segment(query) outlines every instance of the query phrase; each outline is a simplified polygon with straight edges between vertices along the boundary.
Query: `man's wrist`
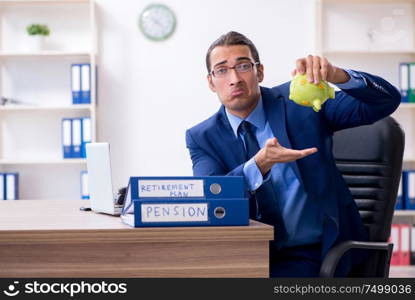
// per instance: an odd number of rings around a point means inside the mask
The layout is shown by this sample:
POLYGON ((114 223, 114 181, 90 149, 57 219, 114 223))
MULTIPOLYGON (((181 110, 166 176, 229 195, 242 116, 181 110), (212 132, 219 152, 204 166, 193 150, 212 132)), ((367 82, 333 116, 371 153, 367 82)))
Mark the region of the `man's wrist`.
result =
POLYGON ((272 166, 268 166, 270 165, 265 161, 267 160, 263 158, 260 152, 258 152, 255 156, 254 158, 257 165, 262 175, 264 176, 268 173, 272 166))
POLYGON ((336 67, 335 70, 335 72, 333 78, 330 82, 334 84, 342 84, 348 82, 351 78, 349 74, 344 70, 336 67))
POLYGON ((253 191, 257 190, 262 184, 264 180, 264 178, 253 156, 252 158, 245 163, 243 167, 243 175, 244 175, 248 190, 252 192, 253 191))

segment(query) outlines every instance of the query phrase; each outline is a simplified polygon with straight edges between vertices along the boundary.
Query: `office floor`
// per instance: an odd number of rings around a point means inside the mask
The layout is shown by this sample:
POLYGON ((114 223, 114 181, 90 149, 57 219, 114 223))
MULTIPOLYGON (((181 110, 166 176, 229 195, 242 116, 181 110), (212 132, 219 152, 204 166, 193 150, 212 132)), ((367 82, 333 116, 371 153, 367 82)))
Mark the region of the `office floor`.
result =
POLYGON ((392 278, 415 278, 415 266, 391 266, 390 269, 389 277, 392 278))

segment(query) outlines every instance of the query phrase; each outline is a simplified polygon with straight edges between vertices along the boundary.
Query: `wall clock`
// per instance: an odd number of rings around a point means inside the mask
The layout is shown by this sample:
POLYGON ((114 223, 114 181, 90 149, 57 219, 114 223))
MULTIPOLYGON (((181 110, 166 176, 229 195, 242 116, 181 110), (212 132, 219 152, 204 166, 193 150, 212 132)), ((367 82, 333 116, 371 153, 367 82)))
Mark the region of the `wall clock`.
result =
POLYGON ((160 4, 151 4, 144 9, 140 15, 139 22, 139 27, 145 36, 151 40, 156 41, 160 41, 165 40, 170 37, 173 33, 175 29, 176 25, 176 19, 175 15, 172 10, 168 7, 164 5, 160 4))

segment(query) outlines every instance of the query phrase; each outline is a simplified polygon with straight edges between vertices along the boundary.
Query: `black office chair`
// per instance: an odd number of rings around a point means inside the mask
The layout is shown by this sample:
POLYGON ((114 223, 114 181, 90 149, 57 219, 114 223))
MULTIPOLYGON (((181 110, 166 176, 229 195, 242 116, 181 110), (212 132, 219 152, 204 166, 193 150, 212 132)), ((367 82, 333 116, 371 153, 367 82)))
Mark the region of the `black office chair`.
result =
POLYGON ((350 272, 349 277, 388 277, 393 244, 387 242, 390 235, 392 221, 402 169, 402 165, 404 146, 404 133, 397 122, 391 116, 370 125, 343 130, 336 133, 333 140, 334 146, 333 151, 338 169, 342 174, 356 202, 364 224, 369 233, 369 242, 346 241, 337 245, 330 250, 324 260, 320 272, 320 277, 333 277, 337 265, 343 254, 352 249, 371 249, 369 258, 361 265, 355 268, 350 272))

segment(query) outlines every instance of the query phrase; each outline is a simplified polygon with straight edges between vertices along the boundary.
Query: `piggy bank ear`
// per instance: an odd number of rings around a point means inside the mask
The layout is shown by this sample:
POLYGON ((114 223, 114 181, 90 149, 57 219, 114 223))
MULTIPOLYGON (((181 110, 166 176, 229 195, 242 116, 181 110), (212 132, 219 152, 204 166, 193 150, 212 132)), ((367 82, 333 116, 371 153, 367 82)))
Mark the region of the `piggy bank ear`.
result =
POLYGON ((319 112, 321 108, 322 101, 319 99, 315 99, 314 101, 313 99, 312 106, 313 104, 313 109, 315 112, 319 112))

